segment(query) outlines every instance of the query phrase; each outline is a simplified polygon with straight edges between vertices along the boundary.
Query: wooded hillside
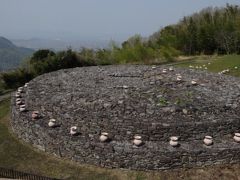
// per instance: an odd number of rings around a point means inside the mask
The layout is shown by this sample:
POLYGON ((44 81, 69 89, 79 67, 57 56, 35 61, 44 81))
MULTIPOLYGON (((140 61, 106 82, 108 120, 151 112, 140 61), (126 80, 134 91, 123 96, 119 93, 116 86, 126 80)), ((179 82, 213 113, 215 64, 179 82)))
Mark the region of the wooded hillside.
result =
POLYGON ((31 49, 20 47, 15 46, 12 42, 7 39, 3 37, 0 37, 0 71, 3 71, 16 68, 21 64, 22 60, 33 53, 34 51, 31 49))
POLYGON ((154 46, 158 46, 162 45, 169 46, 175 48, 180 51, 186 55, 194 55, 202 53, 205 54, 211 54, 215 53, 222 54, 240 53, 240 10, 239 6, 235 5, 231 5, 227 4, 225 8, 206 8, 199 12, 187 17, 185 17, 177 24, 168 26, 152 35, 149 40, 149 45, 154 46))

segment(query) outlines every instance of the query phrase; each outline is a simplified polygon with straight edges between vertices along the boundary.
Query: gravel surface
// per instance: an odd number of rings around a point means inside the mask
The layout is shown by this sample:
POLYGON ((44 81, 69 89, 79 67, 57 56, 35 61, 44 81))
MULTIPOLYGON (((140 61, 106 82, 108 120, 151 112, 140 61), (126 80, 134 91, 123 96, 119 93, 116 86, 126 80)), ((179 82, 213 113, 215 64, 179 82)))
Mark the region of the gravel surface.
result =
POLYGON ((13 126, 17 134, 22 138, 43 150, 78 161, 110 167, 123 167, 135 169, 164 169, 182 166, 191 167, 214 163, 233 162, 239 161, 238 153, 240 144, 233 142, 233 134, 240 131, 240 80, 234 77, 187 69, 176 68, 172 69, 166 66, 123 65, 119 66, 87 67, 62 70, 40 76, 31 81, 22 95, 28 111, 20 114, 16 108, 12 108, 13 116, 13 126), (177 148, 169 147, 169 139, 172 135, 179 137, 181 147, 177 148), (210 149, 204 146, 202 141, 205 135, 213 136, 214 144, 210 149), (142 147, 137 149, 132 144, 134 135, 140 135, 144 143, 142 147), (111 143, 103 144, 98 141, 101 132, 108 132, 111 143), (79 136, 71 137, 68 132, 73 125, 78 127, 79 136), (35 121, 31 121, 31 113, 36 110, 40 112, 41 118, 35 121), (56 119, 57 127, 53 129, 47 126, 50 118, 56 119), (181 82, 176 79, 181 75, 181 82))

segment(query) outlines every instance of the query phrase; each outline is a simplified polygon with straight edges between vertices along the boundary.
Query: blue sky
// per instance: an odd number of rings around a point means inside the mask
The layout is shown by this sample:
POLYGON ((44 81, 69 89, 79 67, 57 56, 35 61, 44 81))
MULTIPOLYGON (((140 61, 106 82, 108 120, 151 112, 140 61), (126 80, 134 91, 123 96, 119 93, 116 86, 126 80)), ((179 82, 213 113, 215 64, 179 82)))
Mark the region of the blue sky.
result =
POLYGON ((175 23, 185 15, 189 15, 206 7, 211 6, 224 6, 226 3, 240 5, 240 0, 0 0, 0 36, 4 36, 10 38, 31 38, 35 37, 46 38, 94 38, 96 37, 106 39, 123 39, 137 33, 144 36, 148 36, 162 27, 169 24, 175 23))

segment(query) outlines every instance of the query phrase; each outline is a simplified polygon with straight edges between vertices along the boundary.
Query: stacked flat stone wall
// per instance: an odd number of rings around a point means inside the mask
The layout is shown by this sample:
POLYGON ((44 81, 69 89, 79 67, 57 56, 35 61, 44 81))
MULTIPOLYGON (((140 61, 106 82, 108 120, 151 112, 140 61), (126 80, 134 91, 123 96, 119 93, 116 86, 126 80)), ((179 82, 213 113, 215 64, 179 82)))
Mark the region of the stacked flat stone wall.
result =
POLYGON ((61 70, 40 76, 31 81, 21 94, 27 111, 21 113, 15 102, 15 93, 12 98, 12 127, 18 137, 42 150, 55 155, 73 160, 78 162, 113 168, 123 168, 143 170, 155 170, 182 167, 190 167, 224 163, 234 163, 240 161, 240 143, 233 141, 233 135, 240 131, 240 80, 233 77, 186 69, 178 69, 170 70, 166 67, 136 66, 105 66, 103 67, 89 67, 61 70), (174 148, 168 143, 171 136, 178 136, 180 146, 174 148), (99 137, 102 132, 109 133, 110 142, 100 142, 99 137), (141 136, 143 141, 141 146, 132 145, 135 134, 141 136), (213 145, 207 146, 203 144, 203 140, 206 135, 213 137, 213 145), (72 137, 69 132, 72 126, 77 126, 79 134, 72 137), (40 111, 41 118, 35 120, 31 119, 32 111, 40 111), (56 119, 57 125, 54 129, 47 126, 51 118, 56 119), (182 80, 177 82, 176 77, 182 75, 182 80), (192 79, 196 81, 196 85, 191 84, 192 79))

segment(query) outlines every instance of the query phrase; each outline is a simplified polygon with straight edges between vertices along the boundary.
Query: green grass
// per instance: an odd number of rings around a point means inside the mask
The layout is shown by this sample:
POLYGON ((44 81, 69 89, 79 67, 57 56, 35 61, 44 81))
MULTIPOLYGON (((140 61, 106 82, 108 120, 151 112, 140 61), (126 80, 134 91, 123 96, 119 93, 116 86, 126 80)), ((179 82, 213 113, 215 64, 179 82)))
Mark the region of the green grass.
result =
POLYGON ((180 63, 175 66, 184 67, 188 67, 191 65, 195 67, 197 66, 201 66, 206 65, 208 71, 213 72, 219 72, 225 69, 229 69, 230 71, 230 72, 226 74, 230 75, 240 77, 240 55, 227 55, 223 56, 220 56, 198 57, 193 60, 180 63), (238 67, 238 69, 235 69, 235 67, 238 67), (211 63, 209 66, 208 63, 211 63))
MULTIPOLYGON (((9 108, 10 104, 9 100, 5 100, 1 102, 0 107, 0 119, 1 119, 6 116, 9 112, 9 108)), ((0 122, 1 124, 1 120, 0 122)))
POLYGON ((1 73, 0 76, 0 96, 4 94, 8 93, 12 91, 12 89, 9 89, 5 87, 4 83, 1 78, 1 73))

